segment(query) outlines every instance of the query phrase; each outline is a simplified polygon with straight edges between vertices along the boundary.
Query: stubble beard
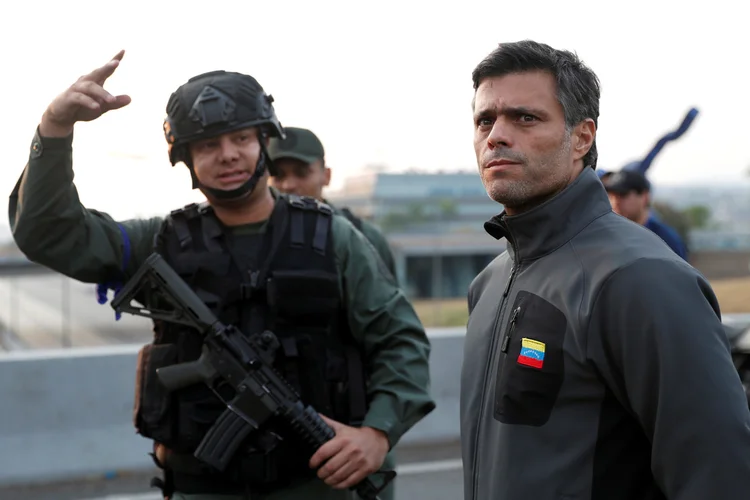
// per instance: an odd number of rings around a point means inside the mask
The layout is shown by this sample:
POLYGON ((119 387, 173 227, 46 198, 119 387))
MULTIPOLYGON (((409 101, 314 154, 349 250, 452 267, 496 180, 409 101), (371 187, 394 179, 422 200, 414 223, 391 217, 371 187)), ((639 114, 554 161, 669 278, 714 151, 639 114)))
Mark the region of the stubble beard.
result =
POLYGON ((516 213, 524 212, 539 205, 565 188, 569 182, 570 171, 564 166, 571 147, 569 134, 566 134, 557 150, 533 162, 526 162, 522 165, 523 175, 521 179, 482 179, 488 195, 491 199, 516 213))

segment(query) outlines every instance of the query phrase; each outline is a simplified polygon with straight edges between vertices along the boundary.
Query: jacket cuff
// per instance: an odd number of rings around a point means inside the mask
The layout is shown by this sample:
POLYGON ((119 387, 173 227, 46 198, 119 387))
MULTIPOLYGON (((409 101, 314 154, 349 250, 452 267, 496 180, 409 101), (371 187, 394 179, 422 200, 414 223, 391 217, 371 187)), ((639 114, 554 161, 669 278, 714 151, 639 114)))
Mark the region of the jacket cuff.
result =
POLYGON ((389 452, 400 439, 402 433, 399 429, 399 424, 398 420, 389 408, 390 404, 386 401, 379 399, 373 402, 362 424, 363 427, 370 427, 381 431, 385 433, 389 443, 389 452), (385 404, 378 404, 380 402, 385 404))
POLYGON ((73 133, 65 137, 41 137, 38 125, 31 143, 30 152, 30 159, 36 159, 41 157, 46 152, 72 152, 73 133))
POLYGON ((400 408, 403 404, 391 395, 383 393, 379 393, 371 402, 370 406, 362 425, 383 431, 387 436, 389 443, 389 451, 398 443, 404 433, 408 430, 425 415, 430 412, 434 405, 430 404, 426 404, 424 408, 417 409, 408 416, 402 416, 395 408, 400 408))

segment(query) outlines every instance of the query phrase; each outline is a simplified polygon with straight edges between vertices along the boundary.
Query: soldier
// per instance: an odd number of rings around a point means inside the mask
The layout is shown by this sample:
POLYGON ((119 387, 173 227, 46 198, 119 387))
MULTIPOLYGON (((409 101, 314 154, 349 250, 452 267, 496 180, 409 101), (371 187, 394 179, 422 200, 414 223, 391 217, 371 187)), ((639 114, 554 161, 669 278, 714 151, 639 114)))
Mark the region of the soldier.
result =
MULTIPOLYGON (((295 195, 311 197, 322 201, 331 206, 334 212, 345 216, 373 245, 393 276, 396 277, 395 260, 385 237, 376 226, 355 216, 348 208, 336 208, 323 195, 323 188, 330 184, 331 170, 325 163, 325 150, 319 138, 309 129, 290 127, 285 127, 286 139, 272 138, 269 147, 269 154, 274 166, 275 172, 269 183, 281 192, 295 195)), ((395 480, 381 494, 382 500, 393 500, 395 492, 395 480)), ((390 469, 395 467, 395 457, 390 452, 384 465, 390 469)))
POLYGON ((323 188, 329 185, 332 171, 326 164, 324 147, 318 137, 309 129, 290 127, 285 127, 286 139, 272 138, 269 147, 269 153, 274 165, 276 172, 270 179, 270 184, 282 192, 316 198, 331 206, 335 212, 345 216, 372 244, 392 274, 396 277, 395 261, 387 240, 376 226, 355 216, 348 208, 336 208, 323 195, 323 188))
POLYGON ((134 421, 139 434, 154 441, 154 457, 165 476, 157 481, 166 498, 195 500, 284 499, 353 499, 350 488, 381 467, 388 452, 406 431, 436 407, 429 393, 429 342, 416 313, 364 237, 326 205, 310 198, 283 195, 268 187, 268 175, 274 169, 267 152, 268 138, 285 136, 269 96, 251 75, 218 71, 198 75, 179 87, 169 98, 164 126, 172 166, 183 161, 207 203, 190 205, 161 218, 115 221, 110 215, 82 206, 73 183, 72 146, 74 124, 130 104, 129 96, 113 96, 102 87, 118 66, 125 52, 118 53, 110 62, 82 77, 49 104, 33 138, 29 160, 10 198, 9 215, 15 241, 29 259, 84 282, 105 283, 114 288, 131 277, 150 253, 158 250, 222 321, 248 332, 271 328, 281 340, 275 365, 337 433, 310 458, 293 438, 273 427, 252 435, 223 474, 208 468, 191 455, 224 406, 202 383, 170 394, 153 379, 155 369, 198 358, 202 343, 195 331, 176 325, 154 321, 154 342, 143 347, 139 359, 134 421))

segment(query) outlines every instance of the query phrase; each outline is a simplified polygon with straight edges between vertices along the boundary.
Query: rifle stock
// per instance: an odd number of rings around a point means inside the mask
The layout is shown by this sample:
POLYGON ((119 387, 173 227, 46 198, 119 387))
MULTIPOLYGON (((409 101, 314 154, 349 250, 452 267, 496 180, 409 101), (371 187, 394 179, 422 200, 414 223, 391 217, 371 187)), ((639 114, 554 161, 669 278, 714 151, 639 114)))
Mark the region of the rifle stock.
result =
MULTIPOLYGON (((282 418, 314 451, 334 437, 335 433, 312 407, 304 404, 293 388, 273 367, 274 354, 279 345, 275 335, 270 331, 245 335, 234 326, 222 324, 211 311, 158 253, 153 253, 110 303, 116 311, 179 323, 196 329, 204 339, 203 351, 198 360, 158 369, 157 374, 162 384, 171 391, 201 382, 206 384, 228 407, 208 432, 194 453, 195 457, 221 471, 225 469, 237 449, 247 436, 272 418, 282 418), (152 294, 172 305, 174 310, 166 311, 131 305, 132 300, 140 293, 144 293, 148 301, 152 294), (230 385, 235 395, 231 401, 225 401, 218 389, 223 384, 230 385)), ((395 471, 379 471, 374 474, 385 477, 378 488, 368 477, 353 488, 363 500, 378 500, 377 494, 396 476, 395 471)))

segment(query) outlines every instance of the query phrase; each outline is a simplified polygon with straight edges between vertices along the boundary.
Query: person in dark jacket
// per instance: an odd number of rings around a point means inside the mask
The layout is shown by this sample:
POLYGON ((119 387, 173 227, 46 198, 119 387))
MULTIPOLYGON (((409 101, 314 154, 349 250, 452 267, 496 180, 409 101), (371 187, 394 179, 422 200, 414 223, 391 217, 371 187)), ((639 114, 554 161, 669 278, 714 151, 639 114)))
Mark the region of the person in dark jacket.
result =
POLYGON ((750 412, 741 382, 733 365, 716 298, 708 282, 648 229, 614 213, 595 171, 597 160, 596 138, 600 89, 597 76, 571 53, 529 40, 500 45, 473 70, 475 148, 480 175, 488 195, 505 209, 484 225, 491 238, 506 238, 508 251, 501 254, 473 280, 468 293, 469 313, 461 381, 460 421, 466 500, 575 500, 675 500, 747 498, 750 487, 750 412))
POLYGON ((615 212, 635 222, 641 224, 655 233, 678 255, 685 260, 689 260, 686 246, 676 230, 661 221, 651 209, 651 184, 645 176, 638 171, 622 170, 602 177, 602 181, 609 196, 610 201, 615 212))

